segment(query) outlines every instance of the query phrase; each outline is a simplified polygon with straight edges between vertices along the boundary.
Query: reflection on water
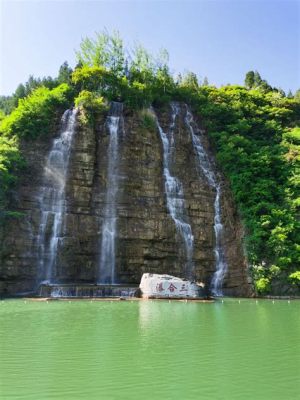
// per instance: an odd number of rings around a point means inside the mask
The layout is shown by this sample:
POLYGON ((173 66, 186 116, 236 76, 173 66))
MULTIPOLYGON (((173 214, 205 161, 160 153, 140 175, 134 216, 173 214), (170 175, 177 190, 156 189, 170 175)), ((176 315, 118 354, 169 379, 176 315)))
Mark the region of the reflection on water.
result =
POLYGON ((141 329, 146 333, 148 329, 156 332, 167 327, 171 328, 176 324, 183 324, 186 312, 186 307, 182 307, 183 304, 189 305, 189 313, 190 319, 197 311, 197 307, 193 307, 193 303, 177 302, 177 307, 173 307, 171 303, 176 304, 171 300, 150 300, 146 301, 139 301, 139 324, 141 329), (172 314, 171 321, 169 313, 171 307, 172 309, 172 314))
POLYGON ((190 302, 144 301, 103 302, 95 301, 65 301, 39 302, 15 300, 0 301, 0 398, 7 400, 26 399, 30 400, 125 399, 240 399, 283 399, 292 400, 297 399, 300 388, 300 348, 299 344, 300 330, 300 302, 279 302, 247 300, 225 299, 224 303, 207 304, 190 302))

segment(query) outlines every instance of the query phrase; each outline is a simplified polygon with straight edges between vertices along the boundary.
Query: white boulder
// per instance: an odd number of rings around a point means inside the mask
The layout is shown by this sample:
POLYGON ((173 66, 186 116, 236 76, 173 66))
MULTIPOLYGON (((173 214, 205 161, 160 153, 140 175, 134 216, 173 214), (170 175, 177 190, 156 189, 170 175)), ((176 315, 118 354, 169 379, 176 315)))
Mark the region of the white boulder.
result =
POLYGON ((203 297, 203 287, 194 282, 183 279, 169 275, 163 275, 148 273, 144 273, 141 279, 140 285, 139 285, 141 292, 143 298, 196 298, 203 297))

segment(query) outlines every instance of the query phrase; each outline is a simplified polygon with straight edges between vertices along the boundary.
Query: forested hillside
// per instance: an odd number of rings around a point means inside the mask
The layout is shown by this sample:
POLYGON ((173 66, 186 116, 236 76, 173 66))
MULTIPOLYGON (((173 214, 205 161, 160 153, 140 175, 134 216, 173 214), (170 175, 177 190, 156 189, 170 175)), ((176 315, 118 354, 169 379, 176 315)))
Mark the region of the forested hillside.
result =
MULTIPOLYGON (((94 113, 105 109, 109 101, 122 101, 128 111, 167 106, 170 101, 186 102, 199 117, 208 135, 220 169, 228 179, 246 231, 246 246, 251 273, 258 293, 265 294, 283 288, 300 286, 299 198, 300 176, 299 170, 300 152, 300 92, 286 95, 281 89, 271 87, 257 72, 249 71, 246 76, 245 86, 229 85, 219 88, 208 84, 207 79, 200 83, 194 73, 188 73, 174 77, 168 63, 168 53, 164 50, 156 57, 151 55, 142 46, 136 46, 130 56, 118 34, 100 33, 93 39, 84 39, 77 54, 78 62, 73 72, 66 62, 61 67, 57 78, 30 79, 26 84, 20 84, 13 96, 0 97, 0 219, 2 224, 23 217, 10 208, 10 197, 18 182, 18 172, 27 167, 20 150, 20 141, 28 141, 34 146, 35 137, 47 134, 51 129, 54 117, 73 104, 85 109, 86 123, 92 125, 94 113)), ((153 121, 148 113, 142 112, 144 125, 153 126, 153 121)))

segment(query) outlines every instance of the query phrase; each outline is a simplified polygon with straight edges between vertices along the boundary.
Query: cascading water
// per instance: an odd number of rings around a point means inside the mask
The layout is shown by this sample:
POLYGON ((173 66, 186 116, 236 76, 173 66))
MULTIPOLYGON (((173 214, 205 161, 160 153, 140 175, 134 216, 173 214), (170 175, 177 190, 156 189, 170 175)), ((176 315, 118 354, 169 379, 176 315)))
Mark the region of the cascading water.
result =
POLYGON ((101 248, 99 268, 98 283, 105 284, 115 284, 116 277, 115 274, 115 248, 116 226, 117 219, 116 210, 116 201, 119 183, 118 167, 119 147, 119 133, 122 120, 123 105, 122 103, 112 102, 109 114, 106 123, 110 135, 108 150, 107 184, 106 195, 106 200, 104 212, 104 220, 102 225, 101 248))
POLYGON ((216 269, 211 282, 211 289, 214 295, 218 296, 222 296, 222 287, 224 278, 227 271, 227 264, 225 258, 224 249, 222 245, 223 227, 221 220, 221 206, 220 202, 221 194, 221 187, 208 156, 201 141, 201 131, 198 130, 192 115, 187 106, 186 107, 186 113, 185 122, 190 131, 193 145, 197 155, 198 163, 200 169, 206 178, 210 186, 214 188, 216 192, 216 195, 214 203, 214 209, 215 213, 214 220, 215 242, 215 249, 214 249, 216 261, 216 269), (198 131, 196 135, 194 125, 198 131))
POLYGON ((183 188, 182 184, 178 178, 171 175, 170 168, 171 170, 175 147, 174 132, 177 117, 179 113, 180 109, 177 103, 171 103, 172 112, 171 123, 168 132, 164 132, 159 123, 158 119, 153 110, 152 110, 155 116, 157 127, 159 131, 163 146, 163 164, 165 183, 165 190, 168 210, 176 226, 176 228, 183 240, 186 254, 186 260, 185 273, 187 279, 194 279, 194 271, 193 254, 194 238, 192 232, 191 225, 186 221, 188 220, 185 205, 183 188))
POLYGON ((60 136, 54 140, 53 144, 48 156, 44 172, 43 184, 38 198, 41 214, 41 220, 37 240, 37 246, 39 254, 39 273, 40 281, 47 283, 51 283, 57 258, 57 253, 60 241, 63 237, 63 225, 66 208, 65 189, 71 148, 75 130, 77 109, 65 111, 62 118, 61 125, 62 127, 60 136))

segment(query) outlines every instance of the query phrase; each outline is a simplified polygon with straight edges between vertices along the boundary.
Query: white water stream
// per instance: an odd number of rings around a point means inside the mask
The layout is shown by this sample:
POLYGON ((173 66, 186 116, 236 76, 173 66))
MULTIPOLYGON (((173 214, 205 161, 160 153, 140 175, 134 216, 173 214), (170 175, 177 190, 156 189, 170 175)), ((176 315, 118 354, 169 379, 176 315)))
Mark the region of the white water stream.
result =
POLYGON ((122 117, 123 106, 122 103, 112 102, 110 112, 106 122, 110 138, 109 140, 108 153, 107 180, 106 199, 105 203, 104 218, 102 226, 102 230, 100 250, 100 258, 98 279, 98 283, 105 284, 116 284, 115 262, 116 260, 115 249, 116 227, 117 220, 116 209, 116 200, 118 191, 119 181, 118 160, 119 162, 119 141, 120 125, 122 117))
POLYGON ((179 179, 171 174, 171 170, 174 159, 175 144, 174 133, 176 123, 176 119, 180 111, 180 108, 177 103, 171 103, 172 113, 170 126, 167 132, 163 130, 156 115, 155 115, 157 127, 159 131, 163 146, 163 166, 165 182, 165 190, 167 201, 167 208, 176 226, 177 231, 183 240, 185 248, 186 258, 185 274, 188 279, 194 279, 193 247, 194 245, 194 238, 192 232, 191 226, 188 221, 184 197, 184 193, 182 184, 179 179))
POLYGON ((199 169, 200 169, 206 178, 210 186, 213 187, 216 193, 214 204, 214 210, 215 214, 214 219, 215 243, 215 248, 214 250, 216 262, 216 268, 211 283, 211 289, 214 295, 218 296, 222 296, 222 289, 223 283, 227 270, 227 264, 225 258, 224 249, 222 245, 223 227, 221 220, 221 206, 220 202, 221 194, 221 186, 215 173, 212 164, 206 151, 201 141, 201 132, 197 127, 192 114, 186 106, 186 113, 185 122, 190 131, 194 149, 195 149, 197 156, 199 169))
POLYGON ((57 254, 60 241, 63 237, 63 225, 66 208, 65 188, 68 170, 71 147, 75 131, 77 109, 65 111, 61 121, 61 133, 58 138, 54 139, 52 147, 48 155, 44 171, 43 183, 38 198, 41 214, 40 224, 37 239, 37 244, 39 260, 39 280, 44 282, 51 283, 57 259, 57 254))

